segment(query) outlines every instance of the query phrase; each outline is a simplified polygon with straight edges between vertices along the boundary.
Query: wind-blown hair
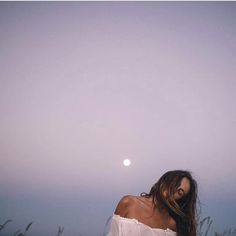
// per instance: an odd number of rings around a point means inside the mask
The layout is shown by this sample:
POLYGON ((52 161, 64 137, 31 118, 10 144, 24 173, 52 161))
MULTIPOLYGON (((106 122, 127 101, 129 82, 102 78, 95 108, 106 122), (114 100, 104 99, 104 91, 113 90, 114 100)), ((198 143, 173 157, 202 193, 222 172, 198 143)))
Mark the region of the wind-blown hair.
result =
POLYGON ((146 197, 153 197, 153 203, 154 209, 157 208, 160 212, 166 210, 173 219, 175 220, 177 229, 177 236, 196 236, 197 221, 196 217, 197 217, 196 207, 197 195, 197 182, 193 178, 189 171, 177 170, 169 171, 164 174, 152 187, 149 193, 142 192, 140 195, 146 197), (181 181, 185 176, 190 182, 190 189, 188 193, 176 201, 174 198, 174 194, 177 190, 181 183, 181 181), (167 191, 167 197, 164 196, 162 192, 167 191))

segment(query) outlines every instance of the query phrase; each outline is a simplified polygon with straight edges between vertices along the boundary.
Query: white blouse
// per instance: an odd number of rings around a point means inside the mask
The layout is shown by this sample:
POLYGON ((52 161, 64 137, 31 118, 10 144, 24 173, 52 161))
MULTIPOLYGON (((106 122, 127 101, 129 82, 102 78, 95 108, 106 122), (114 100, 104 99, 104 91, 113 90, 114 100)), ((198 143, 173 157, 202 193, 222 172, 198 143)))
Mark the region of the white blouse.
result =
POLYGON ((107 236, 176 236, 177 234, 176 232, 168 228, 164 230, 165 229, 157 228, 153 228, 145 224, 138 221, 139 220, 129 218, 125 218, 115 214, 112 215, 110 227, 107 236))

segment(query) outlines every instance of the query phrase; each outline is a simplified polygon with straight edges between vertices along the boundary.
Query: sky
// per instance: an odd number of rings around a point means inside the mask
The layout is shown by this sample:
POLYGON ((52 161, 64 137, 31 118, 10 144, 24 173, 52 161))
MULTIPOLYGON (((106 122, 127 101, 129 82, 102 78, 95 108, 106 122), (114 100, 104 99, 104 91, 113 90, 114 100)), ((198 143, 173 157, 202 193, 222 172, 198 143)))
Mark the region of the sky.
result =
POLYGON ((0 2, 0 164, 0 224, 9 219, 13 219, 0 234, 11 235, 18 229, 23 230, 29 222, 34 221, 28 235, 38 236, 56 235, 58 226, 64 226, 64 235, 102 236, 108 217, 112 215, 119 200, 125 195, 138 195, 143 191, 148 192, 153 184, 168 170, 182 169, 191 171, 198 184, 200 200, 202 204, 201 217, 212 216, 214 230, 221 231, 227 228, 236 228, 236 159, 236 103, 236 2, 0 2), (122 161, 127 158, 131 160, 131 166, 125 167, 122 161))

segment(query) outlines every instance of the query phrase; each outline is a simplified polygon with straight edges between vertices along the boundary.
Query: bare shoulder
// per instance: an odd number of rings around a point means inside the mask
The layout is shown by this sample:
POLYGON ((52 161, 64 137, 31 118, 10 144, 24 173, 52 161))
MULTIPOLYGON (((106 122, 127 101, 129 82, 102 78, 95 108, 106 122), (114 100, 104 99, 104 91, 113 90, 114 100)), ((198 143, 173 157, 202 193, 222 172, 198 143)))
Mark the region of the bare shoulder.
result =
POLYGON ((117 206, 114 213, 123 217, 125 217, 127 215, 130 208, 135 202, 135 196, 130 195, 126 195, 122 197, 117 206))

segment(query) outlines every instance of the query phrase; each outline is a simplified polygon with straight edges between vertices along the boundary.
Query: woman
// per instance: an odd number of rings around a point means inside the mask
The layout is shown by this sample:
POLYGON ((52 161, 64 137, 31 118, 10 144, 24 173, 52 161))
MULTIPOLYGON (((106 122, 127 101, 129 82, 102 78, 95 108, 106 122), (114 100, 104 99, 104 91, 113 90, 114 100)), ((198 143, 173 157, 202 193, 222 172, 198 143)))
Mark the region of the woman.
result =
POLYGON ((113 215, 109 231, 107 236, 162 236, 166 235, 173 236, 196 236, 196 211, 197 189, 197 184, 189 171, 175 170, 166 172, 152 187, 149 193, 141 193, 140 196, 136 196, 128 195, 123 197, 118 204, 113 215))

